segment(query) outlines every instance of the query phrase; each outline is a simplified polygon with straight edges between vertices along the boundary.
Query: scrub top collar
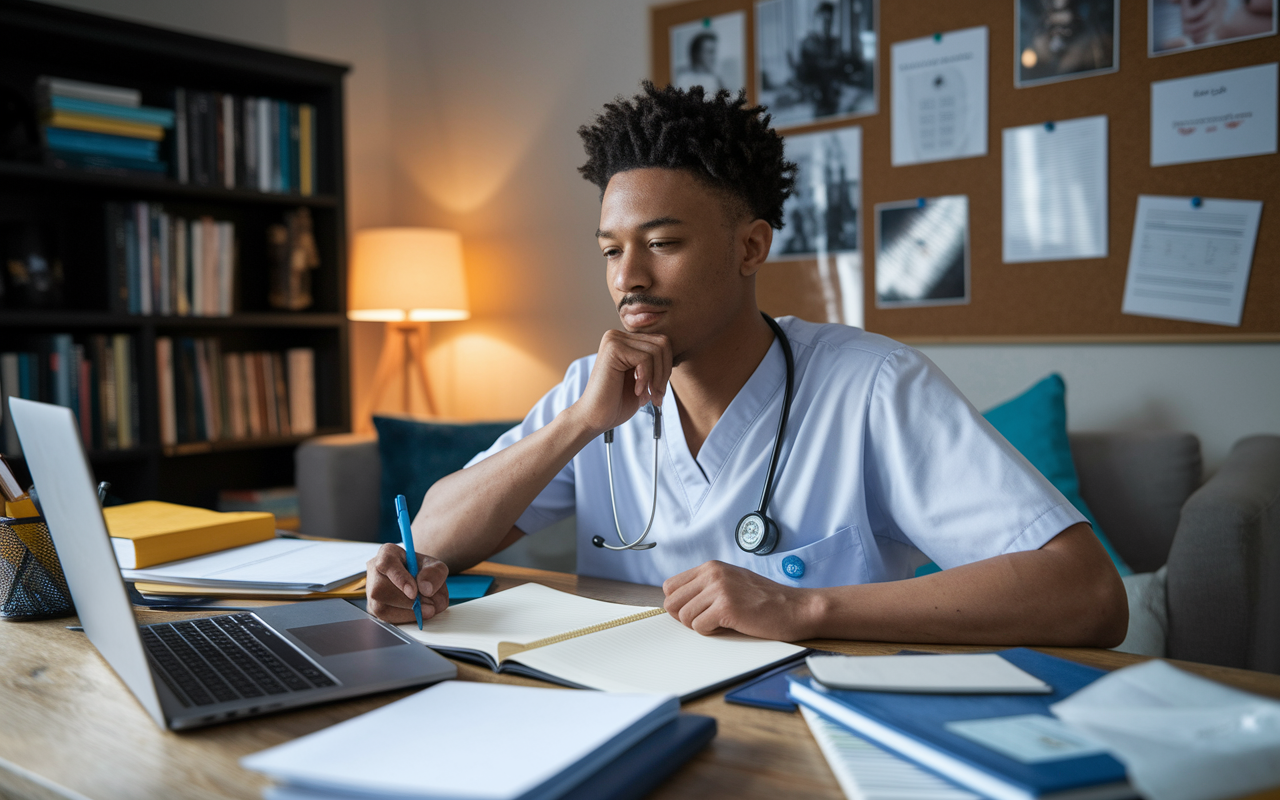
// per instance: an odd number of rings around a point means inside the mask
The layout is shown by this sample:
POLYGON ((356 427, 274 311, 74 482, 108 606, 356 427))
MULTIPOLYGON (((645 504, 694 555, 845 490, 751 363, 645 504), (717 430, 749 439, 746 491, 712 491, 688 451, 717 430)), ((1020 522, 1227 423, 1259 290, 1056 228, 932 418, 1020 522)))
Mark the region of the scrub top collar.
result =
MULTIPOLYGON (((703 444, 696 460, 692 455, 685 438, 674 386, 669 382, 664 397, 663 441, 673 468, 680 481, 691 515, 696 513, 736 448, 747 433, 774 404, 778 406, 774 413, 780 413, 780 398, 785 387, 786 363, 780 340, 776 336, 764 357, 713 427, 703 444)), ((789 320, 779 322, 789 334, 789 320)), ((769 419, 768 424, 776 427, 776 419, 769 419)), ((795 382, 798 387, 801 378, 797 373, 795 382)), ((788 433, 795 427, 788 425, 788 433)))

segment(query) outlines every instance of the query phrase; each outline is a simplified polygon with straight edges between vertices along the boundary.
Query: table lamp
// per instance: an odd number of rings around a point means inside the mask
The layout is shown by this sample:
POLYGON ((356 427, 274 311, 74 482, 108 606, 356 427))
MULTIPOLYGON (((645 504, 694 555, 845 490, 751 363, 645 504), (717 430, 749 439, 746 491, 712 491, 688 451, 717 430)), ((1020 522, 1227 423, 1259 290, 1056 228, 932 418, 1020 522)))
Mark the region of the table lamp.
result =
POLYGON ((388 329, 372 387, 357 417, 357 426, 368 428, 372 412, 397 373, 402 374, 402 410, 409 413, 411 386, 416 380, 422 391, 429 416, 436 414, 428 379, 426 356, 430 322, 469 319, 470 309, 463 268, 460 234, 448 230, 406 227, 364 229, 356 233, 352 254, 348 318, 354 321, 386 321, 388 329))

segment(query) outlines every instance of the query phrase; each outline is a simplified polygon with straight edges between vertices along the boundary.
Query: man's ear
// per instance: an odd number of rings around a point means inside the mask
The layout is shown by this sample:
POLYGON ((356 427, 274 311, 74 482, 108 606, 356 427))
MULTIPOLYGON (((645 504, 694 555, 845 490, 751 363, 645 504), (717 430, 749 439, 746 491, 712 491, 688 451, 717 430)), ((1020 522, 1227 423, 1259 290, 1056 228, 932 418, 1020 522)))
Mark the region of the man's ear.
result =
POLYGON ((769 255, 773 236, 773 227, 763 219, 756 219, 740 227, 739 234, 743 256, 740 265, 740 273, 745 277, 756 274, 769 255))

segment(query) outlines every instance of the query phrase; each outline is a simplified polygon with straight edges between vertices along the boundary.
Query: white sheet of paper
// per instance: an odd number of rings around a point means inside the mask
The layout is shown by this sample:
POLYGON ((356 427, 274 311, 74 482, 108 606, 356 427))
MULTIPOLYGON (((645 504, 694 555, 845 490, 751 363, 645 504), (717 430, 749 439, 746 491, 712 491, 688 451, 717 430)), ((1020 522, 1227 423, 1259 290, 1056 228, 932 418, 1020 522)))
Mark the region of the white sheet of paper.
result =
POLYGON ((1104 743, 1125 765, 1134 787, 1145 797, 1161 800, 1214 800, 1251 794, 1280 785, 1280 702, 1232 689, 1174 668, 1166 662, 1155 660, 1114 671, 1050 708, 1058 718, 1104 743))
POLYGON ((1095 116, 1052 123, 1023 126, 1003 129, 1003 262, 1013 263, 1106 257, 1108 252, 1107 225, 1108 117, 1095 116))
POLYGON ((986 25, 928 37, 894 43, 891 50, 892 120, 892 165, 897 166, 985 155, 987 151, 988 87, 988 30, 986 25))
POLYGON ((348 796, 497 799, 522 797, 546 784, 611 743, 632 743, 677 715, 679 702, 674 697, 658 695, 624 695, 456 681, 447 681, 368 713, 242 759, 242 766, 299 787, 348 796))
POLYGON ((1277 153, 1277 62, 1255 66, 1204 74, 1183 78, 1151 83, 1151 166, 1157 166, 1277 153))
POLYGON ((352 580, 366 571, 365 563, 377 553, 379 544, 360 542, 336 542, 290 539, 272 539, 198 557, 136 570, 121 570, 125 580, 180 584, 190 586, 295 589, 311 591, 325 591, 352 580))
POLYGON ((1139 196, 1122 309, 1122 313, 1235 326, 1240 325, 1262 206, 1261 201, 1204 199, 1199 208, 1193 206, 1191 197, 1139 196))
POLYGON ((810 656, 805 660, 815 679, 831 688, 872 691, 950 694, 1043 694, 1052 692, 1051 686, 994 653, 981 654, 905 655, 879 656, 810 656))

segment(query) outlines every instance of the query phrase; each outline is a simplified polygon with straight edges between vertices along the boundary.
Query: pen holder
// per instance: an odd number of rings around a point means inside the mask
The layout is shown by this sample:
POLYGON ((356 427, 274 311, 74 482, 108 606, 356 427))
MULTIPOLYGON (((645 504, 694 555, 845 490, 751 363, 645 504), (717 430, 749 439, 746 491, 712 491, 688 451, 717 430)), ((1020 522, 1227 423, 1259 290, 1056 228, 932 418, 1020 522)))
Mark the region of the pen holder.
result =
POLYGON ((0 517, 0 618, 12 621, 47 619, 73 615, 75 610, 48 527, 42 516, 15 518, 0 517))

